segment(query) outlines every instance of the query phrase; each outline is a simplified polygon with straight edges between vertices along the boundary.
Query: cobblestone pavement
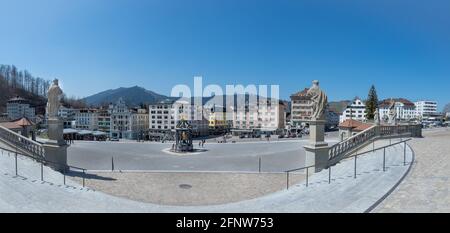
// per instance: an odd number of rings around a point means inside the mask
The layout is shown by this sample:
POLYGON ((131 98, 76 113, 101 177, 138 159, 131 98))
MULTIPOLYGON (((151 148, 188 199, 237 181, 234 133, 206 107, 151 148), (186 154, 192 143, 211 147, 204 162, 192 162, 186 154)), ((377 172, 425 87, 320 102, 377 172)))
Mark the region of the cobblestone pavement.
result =
POLYGON ((450 212, 450 194, 449 190, 450 186, 450 129, 424 131, 424 138, 415 139, 408 144, 415 150, 416 156, 416 162, 408 175, 392 194, 387 197, 373 212, 450 212))

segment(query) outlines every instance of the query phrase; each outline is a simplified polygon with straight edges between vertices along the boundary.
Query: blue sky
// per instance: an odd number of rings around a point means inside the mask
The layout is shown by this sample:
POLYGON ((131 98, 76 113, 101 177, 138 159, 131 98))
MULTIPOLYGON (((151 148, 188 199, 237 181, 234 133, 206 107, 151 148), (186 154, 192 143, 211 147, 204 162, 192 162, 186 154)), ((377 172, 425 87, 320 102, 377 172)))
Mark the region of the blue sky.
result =
POLYGON ((281 97, 287 99, 289 95, 310 85, 312 79, 319 79, 323 88, 332 100, 350 99, 356 96, 366 97, 371 84, 375 84, 380 98, 403 97, 413 100, 430 99, 439 101, 441 107, 450 101, 450 2, 446 0, 438 1, 356 1, 288 0, 282 1, 246 0, 237 1, 201 0, 43 0, 0 0, 0 64, 14 64, 22 69, 27 68, 32 74, 50 79, 56 77, 60 79, 67 94, 82 97, 108 89, 138 85, 157 92, 168 95, 173 86, 179 84, 192 85, 194 75, 203 76, 205 84, 280 84, 281 97))

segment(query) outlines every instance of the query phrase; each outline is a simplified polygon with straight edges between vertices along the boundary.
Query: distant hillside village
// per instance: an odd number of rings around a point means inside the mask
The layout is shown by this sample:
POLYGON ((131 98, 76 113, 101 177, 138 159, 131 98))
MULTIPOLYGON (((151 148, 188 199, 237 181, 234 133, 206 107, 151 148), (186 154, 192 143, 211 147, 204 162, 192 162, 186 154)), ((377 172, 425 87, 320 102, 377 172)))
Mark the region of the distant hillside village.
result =
MULTIPOLYGON (((311 119, 312 109, 311 98, 307 95, 308 87, 290 96, 290 101, 270 100, 259 97, 257 104, 250 104, 247 98, 244 106, 231 105, 206 104, 203 98, 201 106, 195 106, 193 99, 171 98, 151 92, 139 87, 132 87, 106 91, 89 98, 101 104, 89 106, 82 100, 77 100, 64 97, 58 114, 64 121, 64 134, 67 139, 82 140, 116 140, 120 139, 139 140, 173 140, 174 130, 182 119, 187 120, 191 125, 194 136, 199 137, 230 134, 242 137, 261 137, 261 135, 280 135, 280 137, 297 137, 308 133, 308 123, 311 119), (108 99, 115 102, 105 103, 108 99), (143 102, 149 98, 148 104, 143 102)), ((387 121, 390 107, 395 106, 397 122, 402 123, 419 123, 426 126, 443 124, 449 118, 450 114, 439 113, 437 109, 437 102, 428 100, 413 102, 403 98, 391 98, 379 101, 373 86, 371 90, 376 97, 365 101, 356 96, 353 101, 330 102, 326 115, 326 129, 331 130, 349 130, 355 132, 365 130, 375 117, 373 112, 376 108, 381 121, 387 121)), ((50 83, 40 78, 35 78, 26 71, 19 71, 13 66, 5 66, 0 66, 1 99, 8 98, 1 105, 0 126, 16 131, 28 136, 28 132, 37 132, 45 135, 46 127, 45 105, 46 101, 46 90, 50 83)))

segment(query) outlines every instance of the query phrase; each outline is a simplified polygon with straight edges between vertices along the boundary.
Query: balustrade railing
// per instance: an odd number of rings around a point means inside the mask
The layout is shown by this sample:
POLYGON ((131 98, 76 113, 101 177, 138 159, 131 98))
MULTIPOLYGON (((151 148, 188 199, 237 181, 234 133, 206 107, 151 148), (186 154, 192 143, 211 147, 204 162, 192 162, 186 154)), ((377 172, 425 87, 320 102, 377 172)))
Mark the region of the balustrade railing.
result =
POLYGON ((332 146, 329 150, 329 156, 328 160, 333 164, 337 162, 350 152, 373 140, 384 137, 405 137, 403 136, 420 137, 421 135, 421 125, 413 125, 381 126, 375 125, 347 139, 332 146))
POLYGON ((40 143, 34 141, 4 127, 0 126, 0 140, 2 140, 7 144, 17 149, 19 149, 28 154, 35 159, 43 159, 45 156, 45 151, 43 147, 40 143))

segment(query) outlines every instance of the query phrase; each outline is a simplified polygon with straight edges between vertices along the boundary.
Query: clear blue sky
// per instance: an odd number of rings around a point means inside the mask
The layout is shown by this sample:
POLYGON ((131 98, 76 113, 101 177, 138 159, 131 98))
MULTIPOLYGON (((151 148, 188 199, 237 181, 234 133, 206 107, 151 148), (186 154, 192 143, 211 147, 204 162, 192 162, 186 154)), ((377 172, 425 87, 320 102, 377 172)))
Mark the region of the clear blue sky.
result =
POLYGON ((352 1, 330 1, 312 0, 308 1, 218 0, 147 0, 0 0, 0 64, 14 64, 22 69, 26 68, 35 76, 60 79, 67 94, 83 97, 108 89, 138 85, 163 94, 169 94, 172 87, 177 84, 192 84, 193 75, 202 75, 206 83, 229 84, 279 84, 282 97, 287 99, 289 95, 310 85, 312 79, 318 79, 332 100, 350 99, 356 96, 366 97, 370 84, 375 84, 380 98, 395 97, 404 97, 412 100, 431 99, 439 101, 441 107, 450 100, 450 1, 398 1, 394 0, 352 1))

